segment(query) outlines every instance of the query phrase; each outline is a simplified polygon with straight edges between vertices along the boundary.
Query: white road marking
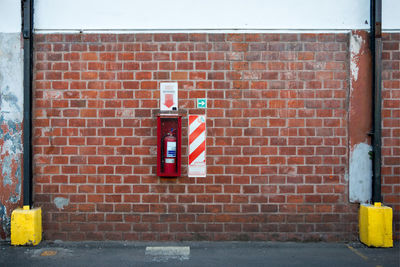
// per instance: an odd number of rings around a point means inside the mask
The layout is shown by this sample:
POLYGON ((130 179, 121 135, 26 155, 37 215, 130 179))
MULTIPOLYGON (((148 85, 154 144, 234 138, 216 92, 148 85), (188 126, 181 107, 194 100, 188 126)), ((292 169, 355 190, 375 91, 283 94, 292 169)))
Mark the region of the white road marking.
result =
POLYGON ((181 247, 173 246, 164 246, 162 247, 146 247, 145 255, 153 258, 153 260, 158 261, 163 261, 171 259, 186 260, 188 260, 190 255, 190 247, 188 246, 181 247))

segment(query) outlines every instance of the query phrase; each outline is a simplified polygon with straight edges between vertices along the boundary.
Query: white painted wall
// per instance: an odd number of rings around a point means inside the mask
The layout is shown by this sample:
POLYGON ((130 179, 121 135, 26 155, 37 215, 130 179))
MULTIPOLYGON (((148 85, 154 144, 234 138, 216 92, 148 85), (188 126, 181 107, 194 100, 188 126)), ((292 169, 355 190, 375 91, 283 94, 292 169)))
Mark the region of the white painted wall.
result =
MULTIPOLYGON (((364 22, 369 19, 369 0, 261 0, 129 0, 35 0, 35 30, 42 30, 142 30, 183 30, 187 29, 194 30, 239 29, 256 30, 315 29, 343 30, 350 29, 368 29, 369 25, 364 22)), ((397 0, 383 0, 387 1, 399 1, 397 0)))
POLYGON ((8 33, 12 33, 21 32, 21 25, 22 21, 21 16, 21 1, 19 0, 0 0, 0 32, 8 33))
POLYGON ((400 30, 400 0, 382 0, 382 23, 383 29, 390 30, 400 30))
MULTIPOLYGON (((144 1, 128 0, 35 0, 35 29, 40 30, 145 30, 173 30, 196 29, 203 30, 230 29, 278 30, 293 29, 315 30, 366 29, 370 27, 364 22, 369 20, 369 0, 275 0, 150 0, 144 1)), ((0 0, 0 32, 21 32, 21 0, 0 0)), ((383 0, 383 29, 390 30, 400 30, 400 0, 383 0)))
MULTIPOLYGON (((369 25, 365 23, 369 20, 369 0, 278 0, 156 0, 68 0, 35 0, 35 29, 52 31, 63 30, 92 30, 96 31, 113 30, 237 30, 328 30, 369 29, 369 25)), ((383 25, 384 29, 400 29, 400 20, 397 16, 400 12, 400 0, 383 0, 384 14, 383 25)))

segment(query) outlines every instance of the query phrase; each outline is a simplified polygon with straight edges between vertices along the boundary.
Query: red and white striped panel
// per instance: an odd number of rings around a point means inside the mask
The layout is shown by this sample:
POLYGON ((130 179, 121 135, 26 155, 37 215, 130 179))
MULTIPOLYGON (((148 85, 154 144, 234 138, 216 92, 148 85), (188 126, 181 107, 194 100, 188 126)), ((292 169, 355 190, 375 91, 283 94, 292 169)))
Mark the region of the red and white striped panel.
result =
MULTIPOLYGON (((189 173, 191 166, 195 167, 196 166, 203 168, 204 167, 204 173, 205 175, 206 152, 206 120, 204 115, 190 115, 189 118, 189 173)), ((203 174, 203 171, 199 170, 200 171, 199 175, 203 174)))

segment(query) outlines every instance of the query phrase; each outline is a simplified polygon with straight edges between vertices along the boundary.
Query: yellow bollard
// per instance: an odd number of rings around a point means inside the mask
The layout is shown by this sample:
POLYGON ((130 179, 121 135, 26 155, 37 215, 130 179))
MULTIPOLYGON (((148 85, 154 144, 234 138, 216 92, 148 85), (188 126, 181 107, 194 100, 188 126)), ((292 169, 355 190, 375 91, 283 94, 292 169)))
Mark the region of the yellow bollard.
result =
POLYGON ((35 245, 39 244, 42 238, 42 217, 41 208, 36 208, 32 209, 28 206, 24 206, 23 209, 16 209, 12 212, 11 221, 11 245, 35 245))
POLYGON ((377 247, 393 247, 392 226, 392 208, 386 206, 382 206, 380 202, 377 202, 373 205, 367 205, 361 204, 359 214, 359 233, 361 242, 368 246, 377 247))

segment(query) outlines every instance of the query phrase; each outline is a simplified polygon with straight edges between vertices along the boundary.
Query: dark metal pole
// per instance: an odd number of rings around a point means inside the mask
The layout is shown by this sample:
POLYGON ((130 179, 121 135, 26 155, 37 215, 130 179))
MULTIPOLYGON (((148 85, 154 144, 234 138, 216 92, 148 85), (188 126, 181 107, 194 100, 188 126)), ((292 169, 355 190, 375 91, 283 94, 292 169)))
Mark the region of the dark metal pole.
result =
POLYGON ((382 0, 371 0, 371 53, 373 57, 372 63, 373 71, 373 138, 372 142, 373 146, 373 175, 372 198, 372 203, 381 202, 381 114, 382 100, 381 96, 382 72, 382 25, 382 0))
POLYGON ((24 89, 24 101, 23 124, 23 148, 24 152, 23 157, 23 205, 31 207, 32 203, 32 137, 32 80, 33 76, 32 72, 33 44, 32 36, 33 16, 33 0, 23 0, 23 23, 24 57, 24 79, 23 83, 24 89))

